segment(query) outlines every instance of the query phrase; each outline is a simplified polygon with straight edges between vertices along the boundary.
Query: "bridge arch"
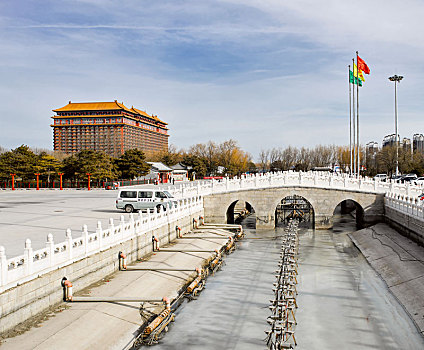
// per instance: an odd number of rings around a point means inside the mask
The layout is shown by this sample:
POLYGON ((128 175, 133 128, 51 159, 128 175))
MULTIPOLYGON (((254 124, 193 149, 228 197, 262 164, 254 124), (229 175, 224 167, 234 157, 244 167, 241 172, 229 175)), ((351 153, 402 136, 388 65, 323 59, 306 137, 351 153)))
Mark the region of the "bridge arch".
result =
POLYGON ((238 200, 238 199, 234 201, 227 207, 226 216, 226 222, 229 224, 240 223, 241 220, 246 217, 255 213, 255 210, 251 203, 247 201, 243 200, 238 200))
POLYGON ((296 194, 292 194, 284 197, 277 205, 275 209, 275 226, 285 226, 290 218, 296 218, 300 220, 300 226, 315 229, 315 211, 310 201, 304 197, 300 195, 296 194))
POLYGON ((361 204, 356 201, 355 199, 347 198, 338 203, 337 205, 334 209, 333 213, 333 217, 339 213, 342 215, 347 214, 351 214, 355 217, 356 221, 356 225, 358 229, 360 229, 364 227, 364 213, 365 213, 364 209, 361 204))

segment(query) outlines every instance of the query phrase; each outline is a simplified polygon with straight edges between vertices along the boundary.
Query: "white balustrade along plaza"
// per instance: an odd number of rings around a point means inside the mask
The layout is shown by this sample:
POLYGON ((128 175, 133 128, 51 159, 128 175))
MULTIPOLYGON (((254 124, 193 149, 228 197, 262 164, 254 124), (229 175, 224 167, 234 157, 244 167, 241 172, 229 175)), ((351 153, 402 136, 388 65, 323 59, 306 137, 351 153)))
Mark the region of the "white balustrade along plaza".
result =
POLYGON ((0 292, 62 267, 69 265, 74 262, 136 237, 180 219, 188 216, 195 212, 203 209, 203 197, 197 196, 178 200, 177 206, 167 210, 152 213, 148 212, 135 214, 129 214, 129 221, 125 221, 122 214, 119 223, 115 223, 111 217, 107 228, 102 228, 99 220, 95 233, 88 234, 87 224, 83 226, 82 235, 74 239, 70 228, 66 233, 66 241, 55 244, 52 234, 48 234, 45 248, 34 251, 31 246, 31 239, 26 239, 24 253, 25 254, 8 259, 4 247, 0 245, 0 292))
POLYGON ((300 187, 311 187, 331 189, 339 189, 371 193, 384 193, 386 198, 385 205, 401 210, 411 216, 417 217, 423 220, 422 213, 424 202, 418 199, 418 195, 424 192, 424 186, 407 183, 400 183, 390 180, 386 181, 382 181, 367 177, 356 177, 346 174, 342 174, 319 172, 302 172, 287 171, 283 172, 279 172, 259 174, 249 174, 240 176, 240 177, 205 180, 174 185, 162 185, 161 188, 171 191, 176 198, 183 198, 187 196, 199 195, 203 196, 213 194, 243 190, 260 189, 275 187, 295 186, 300 187))
POLYGON ((384 200, 385 200, 385 206, 393 209, 403 213, 411 217, 418 219, 424 223, 424 200, 418 199, 420 198, 401 195, 394 193, 386 193, 384 200))

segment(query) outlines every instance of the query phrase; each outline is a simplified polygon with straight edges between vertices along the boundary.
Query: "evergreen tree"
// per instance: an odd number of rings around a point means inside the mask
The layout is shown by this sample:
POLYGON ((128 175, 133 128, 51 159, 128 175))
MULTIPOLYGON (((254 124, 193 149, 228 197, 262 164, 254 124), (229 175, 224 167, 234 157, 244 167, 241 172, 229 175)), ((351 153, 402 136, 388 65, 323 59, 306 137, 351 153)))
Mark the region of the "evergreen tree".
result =
POLYGON ((34 170, 42 175, 40 177, 50 183, 51 178, 57 178, 57 173, 60 172, 62 166, 60 161, 53 156, 45 152, 41 152, 36 158, 34 170))
POLYGON ((22 145, 12 151, 6 152, 0 155, 0 179, 10 179, 10 174, 15 173, 17 178, 20 178, 25 181, 34 179, 35 177, 34 173, 36 172, 35 166, 36 156, 26 145, 22 145))
POLYGON ((118 159, 116 161, 117 166, 122 178, 129 179, 133 179, 148 174, 150 169, 150 165, 145 162, 145 154, 141 150, 137 149, 128 150, 118 159))
POLYGON ((87 173, 90 173, 93 180, 107 180, 116 178, 116 170, 111 157, 102 152, 90 150, 82 150, 74 155, 65 159, 63 162, 63 169, 66 178, 70 179, 81 180, 87 179, 87 173))
POLYGON ((186 166, 193 168, 189 170, 189 178, 192 178, 193 171, 195 173, 197 178, 200 178, 206 176, 207 170, 207 168, 203 159, 195 155, 192 155, 188 154, 183 157, 183 159, 182 163, 186 166))

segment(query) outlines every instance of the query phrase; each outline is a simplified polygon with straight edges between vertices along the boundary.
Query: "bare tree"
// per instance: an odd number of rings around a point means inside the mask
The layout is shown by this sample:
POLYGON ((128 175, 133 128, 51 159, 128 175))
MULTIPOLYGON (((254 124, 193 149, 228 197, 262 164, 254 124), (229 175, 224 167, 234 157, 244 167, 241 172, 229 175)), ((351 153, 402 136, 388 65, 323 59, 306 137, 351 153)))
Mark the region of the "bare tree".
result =
POLYGON ((269 165, 270 151, 268 150, 261 150, 259 154, 259 164, 261 168, 262 171, 268 171, 269 169, 269 165))

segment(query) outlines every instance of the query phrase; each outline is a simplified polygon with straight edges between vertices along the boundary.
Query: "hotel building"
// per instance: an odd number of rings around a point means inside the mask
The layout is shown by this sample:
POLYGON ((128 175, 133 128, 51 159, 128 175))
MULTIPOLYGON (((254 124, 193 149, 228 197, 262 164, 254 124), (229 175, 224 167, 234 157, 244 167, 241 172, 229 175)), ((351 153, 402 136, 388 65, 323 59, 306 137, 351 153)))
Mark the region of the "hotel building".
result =
POLYGON ((167 124, 155 116, 133 107, 129 108, 116 100, 112 102, 100 102, 74 103, 70 101, 66 106, 53 110, 57 114, 52 117, 53 139, 54 149, 69 154, 78 152, 87 149, 102 151, 111 156, 118 157, 123 154, 126 150, 136 148, 146 152, 163 150, 168 148, 168 131, 167 124))

